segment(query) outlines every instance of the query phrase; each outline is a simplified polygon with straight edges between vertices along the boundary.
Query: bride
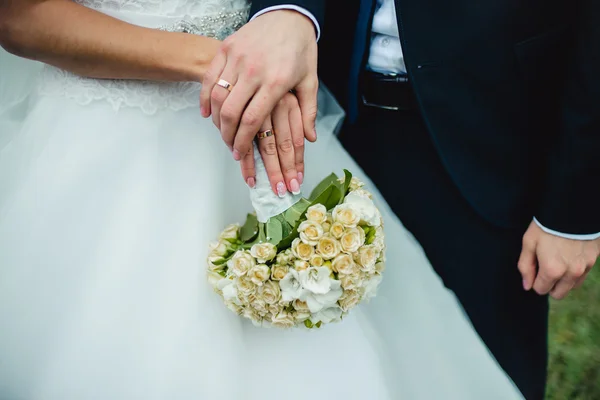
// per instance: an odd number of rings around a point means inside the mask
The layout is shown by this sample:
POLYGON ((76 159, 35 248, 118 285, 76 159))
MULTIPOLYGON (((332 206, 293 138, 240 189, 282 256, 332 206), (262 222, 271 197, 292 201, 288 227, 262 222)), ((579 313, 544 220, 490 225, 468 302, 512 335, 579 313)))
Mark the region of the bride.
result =
POLYGON ((388 266, 377 298, 354 311, 344 322, 315 331, 260 329, 228 311, 206 282, 203 263, 208 245, 226 224, 241 221, 251 206, 247 188, 239 177, 238 167, 211 122, 202 118, 198 110, 199 82, 220 41, 246 21, 249 3, 245 0, 76 0, 52 0, 27 8, 26 18, 17 11, 1 9, 5 19, 18 17, 27 24, 16 24, 0 39, 8 50, 20 54, 25 46, 27 57, 44 61, 46 65, 0 52, 0 352, 0 398, 4 400, 110 400, 357 399, 517 399, 522 397, 474 332, 453 295, 444 288, 419 247, 337 141, 334 132, 343 114, 324 88, 319 95, 318 142, 307 149, 305 187, 309 188, 326 175, 347 168, 366 181, 377 197, 386 223, 388 266))

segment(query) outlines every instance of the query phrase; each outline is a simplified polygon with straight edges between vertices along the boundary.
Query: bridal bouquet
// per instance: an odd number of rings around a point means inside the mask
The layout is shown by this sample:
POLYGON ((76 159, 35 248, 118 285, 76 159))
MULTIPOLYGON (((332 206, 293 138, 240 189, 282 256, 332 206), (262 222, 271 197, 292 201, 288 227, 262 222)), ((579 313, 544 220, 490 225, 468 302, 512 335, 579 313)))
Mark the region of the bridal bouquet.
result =
MULTIPOLYGON (((207 264, 209 281, 217 293, 221 295, 227 307, 237 314, 249 319, 257 326, 294 327, 318 328, 327 323, 340 321, 353 307, 375 295, 384 267, 384 235, 382 218, 372 199, 371 193, 364 189, 363 183, 344 170, 345 176, 340 178, 333 174, 324 179, 314 190, 308 199, 300 198, 292 205, 280 213, 260 222, 256 214, 249 214, 244 225, 230 225, 221 233, 219 241, 211 245, 207 264)), ((259 215, 260 205, 255 206, 259 215)))

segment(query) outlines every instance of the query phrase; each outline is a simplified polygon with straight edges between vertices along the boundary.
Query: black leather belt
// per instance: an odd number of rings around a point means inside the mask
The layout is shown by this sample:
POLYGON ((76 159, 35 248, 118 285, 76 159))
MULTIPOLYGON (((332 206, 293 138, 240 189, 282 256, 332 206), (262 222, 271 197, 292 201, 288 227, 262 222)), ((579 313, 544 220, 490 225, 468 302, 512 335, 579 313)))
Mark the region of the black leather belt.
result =
POLYGON ((361 89, 362 101, 365 106, 397 111, 398 110, 418 110, 418 104, 412 87, 406 74, 383 74, 370 71, 365 71, 361 77, 361 89))

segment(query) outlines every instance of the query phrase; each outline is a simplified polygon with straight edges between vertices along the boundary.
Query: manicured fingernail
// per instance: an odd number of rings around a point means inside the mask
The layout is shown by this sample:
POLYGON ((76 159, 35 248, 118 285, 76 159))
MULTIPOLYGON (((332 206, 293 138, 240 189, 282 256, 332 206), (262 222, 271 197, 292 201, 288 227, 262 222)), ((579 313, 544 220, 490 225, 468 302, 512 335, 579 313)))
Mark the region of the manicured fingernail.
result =
POLYGON ((205 117, 205 111, 204 107, 201 106, 200 108, 200 112, 203 117, 205 117))
POLYGON ((300 193, 300 185, 296 179, 292 179, 290 182, 290 188, 293 194, 295 194, 295 195, 300 193))
POLYGON ((528 290, 528 285, 526 280, 523 280, 523 286, 524 290, 528 291, 526 290, 528 290))
POLYGON ((277 192, 279 197, 284 197, 286 193, 286 187, 284 183, 283 182, 279 182, 276 186, 277 192))
POLYGON ((233 150, 233 157, 236 161, 240 161, 241 159, 241 158, 240 154, 238 150, 233 150))
POLYGON ((298 179, 300 186, 303 182, 303 177, 304 177, 302 172, 298 172, 298 179))
POLYGON ((249 177, 247 180, 247 183, 250 188, 254 188, 255 186, 255 179, 253 177, 249 177))
POLYGON ((316 129, 313 129, 313 132, 315 140, 317 139, 317 133, 316 129))

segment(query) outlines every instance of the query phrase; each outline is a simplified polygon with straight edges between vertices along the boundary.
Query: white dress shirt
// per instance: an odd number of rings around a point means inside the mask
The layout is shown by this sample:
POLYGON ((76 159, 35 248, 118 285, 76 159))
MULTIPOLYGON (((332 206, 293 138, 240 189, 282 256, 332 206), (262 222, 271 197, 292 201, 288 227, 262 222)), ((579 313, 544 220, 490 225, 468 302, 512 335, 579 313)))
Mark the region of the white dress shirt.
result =
MULTIPOLYGON (((367 64, 367 68, 374 71, 382 73, 406 73, 406 69, 399 36, 394 0, 377 0, 377 3, 372 26, 372 32, 370 52, 367 64)), ((533 221, 545 232, 556 236, 574 240, 594 240, 600 238, 600 232, 591 234, 582 234, 584 235, 563 233, 547 228, 534 217, 533 221)), ((303 14, 312 20, 315 25, 318 40, 320 36, 320 27, 315 17, 307 10, 295 5, 281 5, 264 9, 254 15, 251 19, 270 11, 281 9, 290 9, 295 10, 303 14)))

